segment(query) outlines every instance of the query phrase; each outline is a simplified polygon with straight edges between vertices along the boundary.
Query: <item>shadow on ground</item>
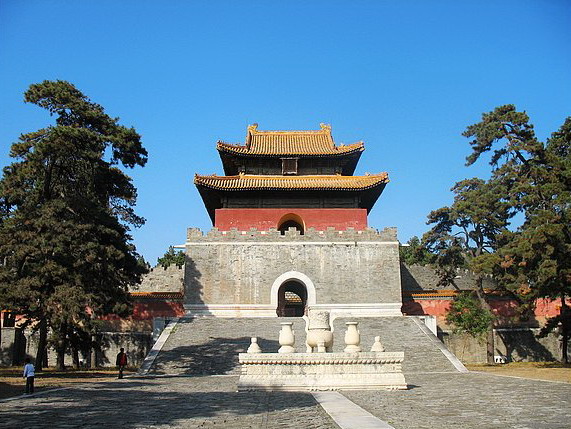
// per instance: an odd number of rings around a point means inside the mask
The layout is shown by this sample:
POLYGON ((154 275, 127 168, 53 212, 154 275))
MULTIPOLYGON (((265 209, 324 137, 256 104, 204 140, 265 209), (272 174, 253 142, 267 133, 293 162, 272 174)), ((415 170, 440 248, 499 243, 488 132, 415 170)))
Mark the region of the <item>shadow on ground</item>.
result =
MULTIPOLYGON (((207 343, 195 345, 179 346, 166 351, 162 351, 151 370, 151 374, 163 374, 202 375, 227 374, 239 374, 238 354, 247 351, 251 341, 250 337, 228 338, 219 338, 211 337, 207 343)), ((258 338, 258 343, 263 351, 277 351, 280 346, 277 341, 258 338)))
MULTIPOLYGON (((208 421, 220 427, 261 427, 260 421, 269 413, 284 413, 284 417, 294 411, 296 415, 316 416, 320 424, 326 423, 328 419, 322 412, 311 394, 295 392, 234 392, 237 377, 161 377, 156 379, 145 378, 103 383, 53 392, 48 394, 0 404, 2 423, 12 427, 23 427, 22 423, 29 427, 56 427, 64 421, 67 427, 96 427, 100 426, 128 428, 150 427, 156 424, 180 427, 196 427, 208 421), (243 425, 233 426, 243 421, 243 425)), ((310 423, 299 427, 313 427, 310 423)), ((336 427, 332 421, 330 426, 319 427, 336 427)))

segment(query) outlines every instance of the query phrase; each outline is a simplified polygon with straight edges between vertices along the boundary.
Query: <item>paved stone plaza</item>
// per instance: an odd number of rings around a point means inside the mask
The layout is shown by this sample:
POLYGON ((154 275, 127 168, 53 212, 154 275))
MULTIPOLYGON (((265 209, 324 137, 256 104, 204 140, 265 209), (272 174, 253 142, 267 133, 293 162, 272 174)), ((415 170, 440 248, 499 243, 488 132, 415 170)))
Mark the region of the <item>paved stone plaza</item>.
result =
MULTIPOLYGON (((13 428, 63 428, 88 427, 125 428, 335 428, 339 427, 309 393, 279 392, 236 392, 237 376, 175 376, 130 378, 41 393, 35 396, 0 402, 0 427, 13 428)), ((547 382, 475 373, 414 373, 407 376, 411 389, 404 391, 360 391, 344 392, 344 396, 397 429, 430 428, 516 428, 521 429, 568 428, 571 409, 571 384, 547 382)))

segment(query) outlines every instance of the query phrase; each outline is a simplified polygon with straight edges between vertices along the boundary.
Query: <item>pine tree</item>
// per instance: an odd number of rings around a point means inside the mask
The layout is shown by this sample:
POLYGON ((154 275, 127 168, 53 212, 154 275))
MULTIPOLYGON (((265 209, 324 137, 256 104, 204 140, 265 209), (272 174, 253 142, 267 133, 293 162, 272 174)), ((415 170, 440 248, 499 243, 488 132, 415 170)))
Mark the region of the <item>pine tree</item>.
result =
POLYGON ((170 265, 174 264, 180 268, 185 264, 185 256, 184 252, 180 251, 176 252, 173 246, 169 246, 169 248, 162 257, 157 259, 157 263, 165 269, 169 267, 170 265))
POLYGON ((404 264, 411 265, 419 265, 423 266, 428 265, 434 262, 435 255, 429 252, 425 246, 423 246, 421 240, 416 236, 412 236, 408 241, 406 245, 401 245, 399 249, 400 259, 404 264))
POLYGON ((567 347, 571 329, 571 315, 566 301, 571 295, 571 118, 567 118, 562 127, 544 143, 537 139, 526 113, 517 111, 514 105, 505 105, 483 115, 481 122, 468 127, 464 135, 471 138, 473 152, 467 159, 468 165, 474 164, 483 153, 491 151, 492 180, 505 188, 504 197, 513 209, 523 214, 525 222, 514 232, 505 233, 494 268, 496 277, 504 286, 512 291, 530 308, 538 298, 561 299, 560 315, 547 323, 541 334, 546 334, 558 327, 562 338, 562 361, 568 362, 567 347))
POLYGON ((129 226, 141 226, 145 220, 135 214, 136 190, 130 179, 117 165, 129 168, 146 165, 147 154, 136 131, 118 124, 118 118, 109 117, 101 106, 92 102, 71 84, 64 81, 45 81, 31 86, 25 94, 25 100, 46 109, 57 118, 54 125, 22 135, 12 146, 10 156, 18 160, 5 168, 0 184, 0 257, 3 261, 0 271, 0 305, 23 315, 41 332, 36 364, 40 370, 44 363, 48 328, 54 332, 51 339, 58 351, 58 365, 63 368, 63 358, 70 342, 75 348, 85 345, 95 328, 94 319, 98 316, 111 313, 126 316, 132 310, 127 286, 138 283, 145 269, 137 260, 139 256, 130 241, 129 226))
MULTIPOLYGON (((491 309, 483 285, 484 274, 491 272, 490 260, 499 246, 499 241, 506 229, 512 214, 509 204, 502 198, 503 188, 496 182, 489 182, 476 178, 472 178, 456 183, 452 189, 455 195, 453 205, 430 212, 427 224, 435 225, 423 236, 423 242, 429 251, 436 254, 434 264, 442 285, 452 285, 456 287, 454 283, 458 268, 467 268, 476 273, 473 290, 480 304, 472 309, 472 314, 480 308, 479 320, 488 320, 487 333, 487 363, 494 363, 494 350, 493 319, 491 309)), ((470 333, 470 327, 462 325, 464 318, 454 318, 455 326, 470 333)))

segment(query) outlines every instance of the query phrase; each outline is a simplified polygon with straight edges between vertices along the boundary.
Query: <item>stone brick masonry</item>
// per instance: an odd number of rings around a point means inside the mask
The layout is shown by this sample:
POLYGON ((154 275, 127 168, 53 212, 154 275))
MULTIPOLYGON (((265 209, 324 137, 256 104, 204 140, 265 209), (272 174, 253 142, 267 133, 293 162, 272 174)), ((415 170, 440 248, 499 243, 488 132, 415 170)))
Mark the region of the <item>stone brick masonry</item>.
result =
POLYGON ((198 229, 189 229, 186 246, 187 260, 185 278, 185 304, 262 304, 269 305, 272 301, 272 284, 283 274, 291 271, 300 272, 314 284, 316 304, 401 303, 401 293, 398 244, 395 227, 378 231, 370 228, 362 231, 351 230, 341 231, 330 229, 322 232, 310 229, 303 235, 292 228, 282 236, 278 230, 262 231, 240 231, 234 230, 221 232, 214 228, 205 235, 198 229))

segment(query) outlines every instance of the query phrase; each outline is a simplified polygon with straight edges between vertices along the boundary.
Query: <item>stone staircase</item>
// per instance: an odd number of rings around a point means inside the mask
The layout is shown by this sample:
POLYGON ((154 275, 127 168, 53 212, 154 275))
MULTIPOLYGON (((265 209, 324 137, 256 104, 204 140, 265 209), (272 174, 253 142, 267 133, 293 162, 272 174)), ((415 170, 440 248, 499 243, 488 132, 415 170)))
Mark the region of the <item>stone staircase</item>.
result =
MULTIPOLYGON (((292 322, 296 337, 296 352, 305 352, 305 321, 300 318, 182 318, 174 329, 155 360, 149 372, 151 374, 205 375, 220 374, 239 374, 238 353, 247 351, 252 336, 258 337, 258 343, 264 352, 277 352, 279 347, 278 336, 281 322, 292 322)), ((363 351, 369 351, 376 335, 380 336, 386 351, 405 351, 405 357, 403 365, 403 373, 422 372, 456 372, 455 368, 438 347, 433 337, 426 334, 412 317, 384 317, 380 318, 339 318, 334 320, 334 352, 342 352, 344 347, 345 321, 358 321, 363 351)))
POLYGON ((334 335, 334 351, 342 351, 344 347, 345 322, 352 321, 358 321, 361 340, 362 351, 369 351, 374 341, 374 336, 380 336, 386 352, 395 351, 404 351, 403 373, 422 372, 457 372, 455 367, 438 347, 444 345, 431 334, 427 334, 428 328, 421 329, 420 325, 425 326, 417 317, 418 324, 411 315, 402 317, 358 318, 338 318, 333 321, 334 335))

